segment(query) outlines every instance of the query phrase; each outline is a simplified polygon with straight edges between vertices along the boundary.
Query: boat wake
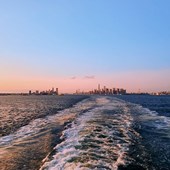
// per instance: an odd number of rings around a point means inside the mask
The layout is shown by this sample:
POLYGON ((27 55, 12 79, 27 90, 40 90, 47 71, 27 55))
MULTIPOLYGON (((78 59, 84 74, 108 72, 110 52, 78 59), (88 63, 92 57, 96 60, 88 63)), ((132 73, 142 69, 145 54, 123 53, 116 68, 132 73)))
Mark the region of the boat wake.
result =
POLYGON ((88 170, 92 169, 101 170, 132 170, 130 169, 153 170, 163 168, 167 170, 170 164, 169 158, 170 154, 170 147, 169 143, 170 139, 170 121, 169 117, 159 115, 155 112, 136 104, 130 103, 114 97, 112 96, 92 96, 67 109, 62 110, 53 115, 48 116, 34 120, 27 125, 22 127, 12 134, 6 136, 0 137, 0 164, 1 170, 6 167, 10 170, 17 169, 21 169, 25 170, 29 169, 52 170, 88 170))
POLYGON ((117 169, 119 165, 123 165, 127 163, 130 159, 127 154, 127 153, 132 142, 132 136, 139 136, 131 127, 132 118, 126 103, 118 99, 114 98, 104 97, 99 97, 92 101, 94 106, 94 108, 88 111, 78 115, 78 116, 73 122, 69 124, 67 128, 63 131, 62 136, 63 141, 55 147, 51 155, 46 158, 43 165, 40 169, 43 170, 48 169, 53 170, 53 169, 57 170, 86 169, 117 169))

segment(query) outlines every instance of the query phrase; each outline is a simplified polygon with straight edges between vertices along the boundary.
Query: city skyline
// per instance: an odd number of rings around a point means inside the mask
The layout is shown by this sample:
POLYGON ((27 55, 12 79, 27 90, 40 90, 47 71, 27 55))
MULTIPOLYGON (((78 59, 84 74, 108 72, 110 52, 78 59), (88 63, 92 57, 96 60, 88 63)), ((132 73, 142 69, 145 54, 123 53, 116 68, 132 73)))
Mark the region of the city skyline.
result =
MULTIPOLYGON (((38 89, 42 91, 45 89, 50 89, 48 88, 57 86, 60 90, 61 93, 74 93, 76 89, 80 89, 83 91, 87 91, 90 89, 94 89, 99 82, 104 85, 109 86, 107 87, 113 86, 117 88, 126 88, 128 93, 136 93, 140 90, 142 92, 149 92, 170 91, 169 87, 170 87, 169 83, 167 83, 167 81, 169 74, 167 71, 162 71, 162 73, 157 72, 157 74, 156 74, 152 72, 148 73, 134 72, 129 72, 125 74, 124 73, 114 74, 113 78, 110 79, 111 76, 96 77, 94 76, 74 77, 76 76, 66 78, 62 78, 64 77, 58 79, 54 78, 41 78, 39 77, 35 79, 28 79, 25 81, 22 79, 16 85, 12 83, 8 83, 7 85, 4 84, 6 88, 7 89, 0 88, 0 93, 16 93, 20 92, 27 93, 30 89, 34 91, 38 89), (162 87, 158 88, 148 88, 148 83, 152 85, 158 85, 160 81, 164 83, 163 84, 162 87), (16 86, 17 87, 13 90, 8 90, 14 86, 16 86), (147 76, 147 79, 145 80, 142 78, 147 76), (133 81, 134 76, 135 77, 135 81, 133 81), (127 77, 129 80, 131 81, 127 81, 127 77)), ((4 82, 1 82, 0 86, 1 88, 4 82)), ((12 81, 9 78, 8 82, 12 81)))
POLYGON ((85 91, 81 91, 80 89, 76 90, 75 94, 85 94, 96 95, 94 94, 99 95, 125 95, 126 93, 126 89, 121 88, 109 87, 103 86, 102 88, 100 84, 98 84, 97 88, 91 89, 93 90, 85 91))
POLYGON ((109 87, 117 87, 124 88, 129 92, 138 92, 139 88, 143 92, 147 92, 170 91, 170 47, 170 21, 169 23, 170 12, 169 8, 170 4, 169 0, 161 1, 148 0, 138 1, 133 0, 125 1, 105 1, 101 0, 87 1, 70 0, 62 1, 36 1, 30 0, 29 2, 17 0, 17 1, 8 0, 1 3, 0 10, 0 21, 1 25, 0 30, 0 93, 7 92, 27 92, 31 89, 34 90, 38 89, 41 90, 56 86, 61 89, 61 93, 73 93, 77 88, 85 91, 95 88, 99 82, 109 87))

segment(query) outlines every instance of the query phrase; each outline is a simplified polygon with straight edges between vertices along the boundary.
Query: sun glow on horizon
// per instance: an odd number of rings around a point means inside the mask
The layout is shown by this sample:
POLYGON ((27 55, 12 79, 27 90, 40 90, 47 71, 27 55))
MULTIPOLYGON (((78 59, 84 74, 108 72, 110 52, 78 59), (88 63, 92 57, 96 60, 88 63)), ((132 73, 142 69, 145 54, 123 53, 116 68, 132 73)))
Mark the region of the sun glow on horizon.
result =
POLYGON ((0 92, 27 92, 30 90, 47 90, 53 88, 51 87, 58 88, 59 88, 59 92, 62 93, 73 93, 77 90, 84 91, 89 91, 98 87, 96 86, 100 83, 101 87, 106 86, 110 88, 124 88, 129 92, 136 92, 140 89, 143 92, 153 92, 166 90, 168 91, 170 87, 170 82, 167 82, 167 78, 170 74, 170 70, 162 70, 160 71, 151 71, 131 72, 113 73, 109 75, 87 76, 83 76, 61 77, 55 77, 51 78, 45 77, 32 77, 34 78, 28 77, 30 78, 18 77, 12 78, 8 77, 8 79, 2 79, 0 78, 1 83, 0 86, 0 92))

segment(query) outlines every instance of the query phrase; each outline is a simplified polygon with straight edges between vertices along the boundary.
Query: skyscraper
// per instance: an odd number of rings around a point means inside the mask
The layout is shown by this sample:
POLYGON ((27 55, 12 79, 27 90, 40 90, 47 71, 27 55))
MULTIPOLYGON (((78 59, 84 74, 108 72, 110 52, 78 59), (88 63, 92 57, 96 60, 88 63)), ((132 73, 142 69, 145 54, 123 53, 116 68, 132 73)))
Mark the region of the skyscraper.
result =
POLYGON ((54 93, 54 88, 52 88, 52 93, 54 93))
POLYGON ((58 95, 58 88, 56 88, 56 95, 58 95))
POLYGON ((98 84, 98 92, 100 92, 100 84, 98 84))

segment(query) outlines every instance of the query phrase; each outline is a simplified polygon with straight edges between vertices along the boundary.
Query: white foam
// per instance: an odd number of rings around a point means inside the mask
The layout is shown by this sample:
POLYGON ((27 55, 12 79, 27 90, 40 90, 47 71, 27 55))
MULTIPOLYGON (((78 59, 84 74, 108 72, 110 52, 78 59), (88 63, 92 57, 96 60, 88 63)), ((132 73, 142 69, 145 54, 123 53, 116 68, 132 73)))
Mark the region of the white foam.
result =
POLYGON ((42 129, 47 128, 53 124, 60 125, 69 120, 73 118, 78 114, 85 109, 89 109, 91 106, 89 103, 85 105, 83 104, 86 103, 86 98, 84 101, 80 102, 73 107, 59 112, 57 114, 49 116, 47 116, 44 118, 39 118, 34 120, 27 125, 22 127, 12 134, 6 136, 0 137, 0 146, 5 145, 11 145, 18 142, 19 141, 21 141, 31 136, 38 134, 42 129))
POLYGON ((165 116, 161 116, 155 111, 151 111, 151 110, 147 108, 143 108, 142 106, 136 105, 136 109, 138 113, 140 113, 139 117, 141 121, 145 122, 149 122, 147 121, 151 122, 146 125, 148 126, 159 129, 170 129, 170 118, 165 116))
POLYGON ((128 135, 128 129, 131 124, 132 118, 126 107, 125 103, 119 100, 107 97, 99 97, 101 98, 96 98, 96 102, 94 104, 95 108, 89 111, 84 113, 78 117, 76 119, 72 124, 71 127, 63 131, 63 136, 62 136, 65 140, 61 143, 57 145, 54 149, 56 153, 55 153, 50 161, 46 161, 40 169, 41 170, 47 169, 52 170, 63 170, 78 169, 80 170, 91 169, 89 166, 93 167, 98 166, 102 166, 104 165, 112 169, 117 169, 120 164, 125 164, 125 154, 128 150, 128 147, 130 143, 130 138, 128 135), (118 136, 115 136, 115 139, 111 145, 108 143, 109 137, 113 136, 114 131, 117 133, 121 133, 124 137, 119 138, 118 136), (113 117, 106 119, 103 117, 105 112, 106 111, 113 111, 113 117), (89 158, 97 153, 99 157, 102 156, 105 158, 100 158, 97 160, 89 158), (116 115, 114 115, 114 111, 121 108, 123 111, 116 115), (96 128, 100 128, 102 132, 94 132, 96 128), (116 157, 116 161, 111 160, 111 155, 116 157), (116 127, 110 128, 106 126, 109 125, 109 123, 116 127), (107 138, 98 137, 101 135, 106 135, 107 138), (87 150, 81 148, 87 146, 85 145, 89 146, 87 150), (96 145, 97 149, 93 148, 93 144, 96 145), (95 143, 95 141, 99 141, 99 143, 95 143), (105 152, 108 154, 101 154, 105 152), (103 125, 104 122, 106 125, 103 125), (77 149, 77 147, 81 147, 77 149))

